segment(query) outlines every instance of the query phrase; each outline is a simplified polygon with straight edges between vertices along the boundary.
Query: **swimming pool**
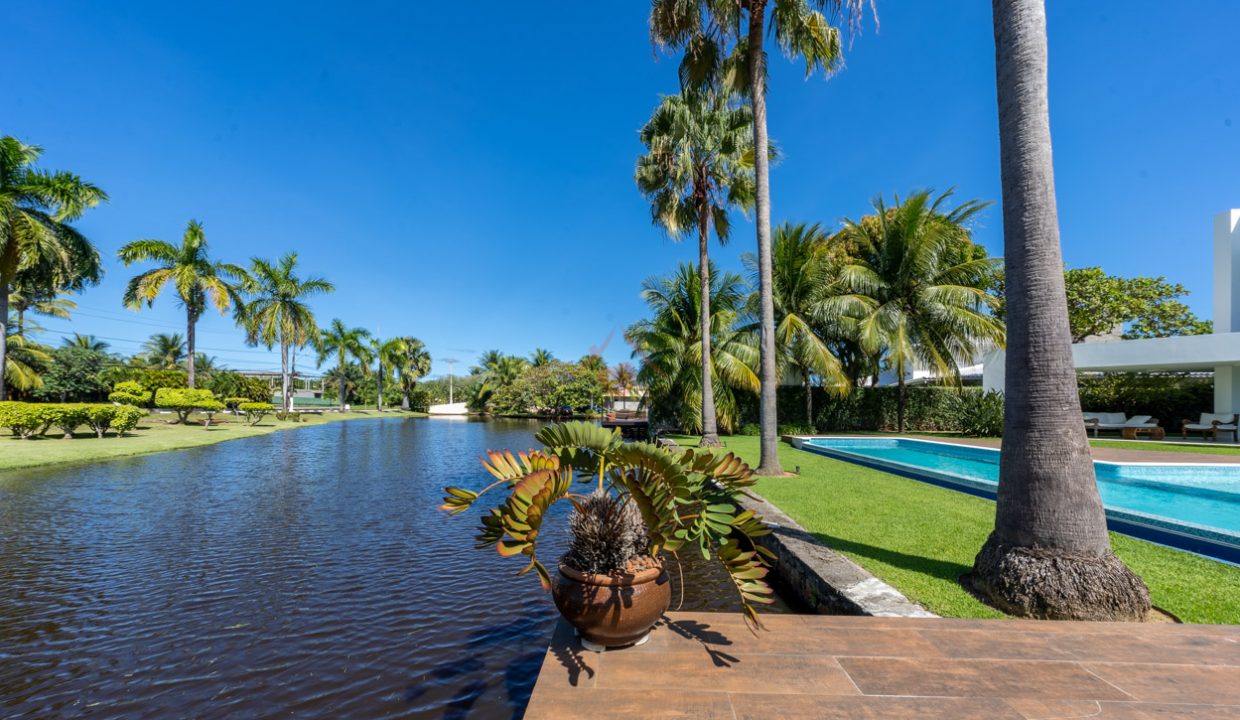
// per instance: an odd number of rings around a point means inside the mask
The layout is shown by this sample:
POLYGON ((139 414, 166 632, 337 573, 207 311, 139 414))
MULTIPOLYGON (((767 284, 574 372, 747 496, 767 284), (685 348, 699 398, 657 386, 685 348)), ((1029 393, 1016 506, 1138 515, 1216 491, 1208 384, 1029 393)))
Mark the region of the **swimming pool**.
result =
MULTIPOLYGON (((1240 464, 1155 464, 1094 461, 1099 490, 1111 529, 1235 563, 1240 563, 1240 464)), ((794 439, 793 444, 802 449, 870 466, 993 499, 999 478, 999 450, 935 441, 892 438, 817 437, 794 439)))

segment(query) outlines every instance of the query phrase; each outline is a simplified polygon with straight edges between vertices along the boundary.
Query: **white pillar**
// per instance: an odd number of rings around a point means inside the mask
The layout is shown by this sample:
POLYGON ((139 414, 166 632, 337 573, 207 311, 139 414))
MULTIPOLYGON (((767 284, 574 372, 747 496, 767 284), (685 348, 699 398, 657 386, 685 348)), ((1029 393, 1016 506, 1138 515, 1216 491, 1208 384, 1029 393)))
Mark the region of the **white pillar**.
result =
POLYGON ((983 390, 1004 392, 1005 386, 1005 350, 997 349, 986 353, 983 357, 983 390))
POLYGON ((1214 413, 1228 414, 1240 412, 1240 366, 1217 366, 1214 372, 1214 413))
POLYGON ((1232 209, 1216 215, 1214 224, 1213 331, 1219 333, 1240 332, 1240 292, 1236 292, 1240 287, 1240 209, 1232 209))

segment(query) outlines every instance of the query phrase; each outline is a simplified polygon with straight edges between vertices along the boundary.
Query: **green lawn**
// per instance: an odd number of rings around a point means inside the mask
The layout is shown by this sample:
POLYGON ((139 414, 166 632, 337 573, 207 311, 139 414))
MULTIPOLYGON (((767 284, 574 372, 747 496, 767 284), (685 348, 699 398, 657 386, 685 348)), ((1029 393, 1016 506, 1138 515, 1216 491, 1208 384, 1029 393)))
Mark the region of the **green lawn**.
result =
MULTIPOLYGON (((959 586, 957 578, 970 569, 975 555, 993 526, 994 505, 990 501, 781 445, 781 461, 786 471, 801 466, 800 477, 761 478, 756 491, 785 511, 828 546, 838 550, 934 613, 950 617, 1002 617, 1001 613, 976 600, 959 586)), ((1240 623, 1240 568, 1112 533, 1113 548, 1149 585, 1154 603, 1190 623, 1240 623)), ((757 437, 732 436, 724 439, 729 449, 756 466, 759 454, 757 437)), ((676 438, 686 444, 695 443, 695 438, 676 438)))
POLYGON ((379 412, 326 413, 322 415, 303 415, 304 423, 280 422, 271 414, 256 426, 250 426, 228 415, 206 429, 191 418, 191 424, 181 425, 169 424, 174 415, 152 415, 125 437, 108 436, 99 440, 92 432, 78 432, 73 439, 63 439, 54 428, 48 436, 26 440, 0 435, 0 471, 68 463, 78 463, 208 445, 229 440, 337 421, 379 417, 418 416, 422 413, 379 412))
POLYGON ((1126 450, 1147 450, 1151 451, 1236 456, 1240 462, 1240 445, 1193 443, 1173 443, 1134 441, 1097 439, 1091 439, 1090 443, 1093 447, 1126 450))

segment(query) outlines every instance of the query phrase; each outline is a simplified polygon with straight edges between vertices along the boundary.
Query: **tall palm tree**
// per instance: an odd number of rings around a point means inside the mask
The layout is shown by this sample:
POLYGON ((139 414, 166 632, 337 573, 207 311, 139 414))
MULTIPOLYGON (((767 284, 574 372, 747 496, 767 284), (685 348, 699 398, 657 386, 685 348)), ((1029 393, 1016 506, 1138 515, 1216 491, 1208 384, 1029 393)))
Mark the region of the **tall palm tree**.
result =
POLYGON ((186 340, 178 333, 158 333, 153 335, 142 345, 147 363, 157 369, 165 370, 176 369, 186 360, 186 340))
MULTIPOLYGON (((635 176, 638 188, 651 203, 653 221, 677 241, 690 232, 696 232, 698 247, 699 286, 702 294, 700 320, 706 324, 711 316, 709 301, 710 278, 709 239, 712 225, 718 242, 725 245, 730 235, 729 208, 736 207, 746 209, 753 205, 754 189, 752 165, 744 160, 752 149, 752 115, 747 107, 730 107, 723 94, 713 91, 684 90, 678 95, 665 97, 639 135, 647 151, 638 161, 635 176)), ((703 429, 700 446, 719 447, 711 368, 711 333, 704 328, 699 333, 702 344, 703 429)))
MULTIPOLYGON (((838 268, 824 233, 819 225, 783 224, 775 230, 772 247, 772 288, 774 299, 776 327, 775 336, 782 366, 795 368, 803 378, 806 425, 813 425, 812 381, 816 374, 828 391, 837 395, 846 394, 849 388, 848 380, 821 331, 825 327, 839 326, 827 311, 827 301, 838 288, 838 268)), ((751 253, 746 253, 742 260, 755 279, 759 274, 758 259, 751 253)), ((754 316, 760 299, 756 293, 749 299, 749 313, 754 316)))
MULTIPOLYGON (((516 356, 501 356, 495 366, 486 373, 486 383, 493 389, 497 389, 511 385, 518 380, 527 367, 537 364, 516 356)), ((543 364, 550 363, 549 358, 543 364)))
POLYGON ((282 383, 281 406, 286 413, 289 409, 290 389, 290 372, 289 357, 290 347, 302 347, 318 336, 318 327, 313 314, 306 302, 309 297, 334 291, 334 285, 324 279, 317 277, 302 279, 295 274, 297 259, 296 253, 287 253, 276 263, 253 257, 245 289, 252 296, 240 318, 247 333, 247 341, 252 344, 261 344, 269 348, 278 344, 281 352, 282 383))
MULTIPOLYGON (((692 262, 681 264, 677 272, 667 277, 649 279, 644 282, 642 294, 654 316, 633 324, 624 334, 642 363, 637 378, 647 387, 657 406, 667 409, 684 431, 700 432, 703 425, 701 355, 701 294, 698 287, 701 276, 692 262)), ((719 425, 724 431, 732 431, 739 417, 735 391, 758 393, 759 382, 754 370, 758 353, 751 343, 751 334, 742 330, 737 321, 746 299, 742 278, 734 273, 719 273, 712 268, 710 295, 711 320, 707 325, 714 336, 711 345, 712 376, 720 381, 713 384, 719 425)))
POLYGON ((110 346, 107 342, 100 340, 92 335, 83 335, 75 332, 71 337, 66 337, 62 338, 62 347, 70 347, 84 349, 101 353, 105 352, 110 346))
POLYGON ((398 366, 404 351, 404 342, 402 338, 391 338, 385 341, 377 337, 370 340, 370 351, 378 366, 376 378, 377 384, 377 410, 381 412, 383 408, 383 389, 384 381, 391 376, 398 366))
POLYGON ((631 363, 623 362, 617 365, 612 371, 611 378, 611 385, 621 396, 628 397, 630 391, 633 387, 636 379, 636 370, 631 363))
POLYGON ((332 320, 331 324, 319 334, 316 347, 318 354, 317 364, 321 365, 334 353, 337 361, 336 372, 340 387, 340 406, 343 410, 347 400, 345 383, 347 366, 351 357, 365 368, 374 357, 367 341, 371 338, 369 331, 360 327, 349 327, 338 318, 332 320))
POLYGON ((856 253, 841 270, 845 290, 828 302, 828 307, 852 322, 859 345, 865 352, 884 355, 897 375, 898 395, 897 414, 899 432, 905 430, 906 378, 914 363, 919 360, 935 369, 940 377, 959 380, 958 360, 972 358, 982 346, 1003 344, 1003 325, 989 312, 994 298, 988 293, 986 280, 997 265, 997 260, 973 253, 968 224, 987 204, 970 200, 949 211, 943 205, 952 194, 950 190, 933 199, 930 191, 918 191, 889 209, 881 198, 874 199, 875 214, 860 221, 845 220, 847 237, 856 245, 856 253))
POLYGON ((485 352, 480 356, 478 368, 483 372, 487 372, 491 371, 497 366, 504 356, 500 350, 496 349, 492 349, 485 352))
POLYGON ((722 82, 748 98, 752 108, 755 185, 755 212, 758 252, 761 377, 760 420, 761 429, 760 462, 756 472, 761 475, 782 475, 778 454, 777 407, 777 353, 771 253, 769 158, 766 101, 766 52, 764 47, 770 10, 770 30, 785 56, 804 59, 808 76, 818 70, 829 75, 842 64, 839 30, 829 23, 823 11, 846 9, 854 28, 859 21, 865 0, 703 0, 697 3, 680 0, 653 0, 650 21, 652 38, 657 44, 686 49, 681 66, 681 85, 699 86, 722 82))
POLYGON ((1000 608, 1015 614, 1049 618, 1104 620, 1141 618, 1150 608, 1148 588, 1112 551, 1086 436, 1080 424, 1077 379, 1073 366, 1054 188, 1048 104, 1046 16, 1043 0, 993 0, 1005 253, 1007 339, 1004 432, 994 530, 977 556, 970 580, 973 587, 1000 608))
POLYGON ((137 262, 154 261, 158 266, 133 277, 128 284, 123 299, 124 305, 137 311, 143 305, 152 306, 159 293, 167 286, 172 286, 186 313, 186 331, 188 388, 196 387, 196 323, 210 302, 222 314, 242 306, 239 289, 246 282, 247 272, 242 266, 211 260, 202 224, 195 220, 190 220, 179 245, 156 239, 137 240, 122 246, 118 252, 119 259, 127 266, 137 262))
POLYGON ((402 337, 402 350, 395 367, 397 378, 402 390, 402 409, 406 411, 411 409, 410 397, 418 381, 430 372, 432 360, 422 341, 414 337, 402 337))
MULTIPOLYGON (((39 147, 24 144, 11 136, 0 137, 0 367, 8 368, 7 355, 10 338, 9 295, 19 274, 28 272, 46 280, 48 289, 60 289, 97 281, 99 274, 98 253, 91 243, 70 224, 87 210, 107 200, 107 195, 99 188, 68 172, 39 170, 34 166, 43 151, 39 147)), ((0 401, 7 399, 6 371, 0 373, 0 401)))
POLYGON ((550 350, 538 348, 531 353, 530 362, 534 367, 542 366, 548 364, 554 360, 554 356, 550 350))

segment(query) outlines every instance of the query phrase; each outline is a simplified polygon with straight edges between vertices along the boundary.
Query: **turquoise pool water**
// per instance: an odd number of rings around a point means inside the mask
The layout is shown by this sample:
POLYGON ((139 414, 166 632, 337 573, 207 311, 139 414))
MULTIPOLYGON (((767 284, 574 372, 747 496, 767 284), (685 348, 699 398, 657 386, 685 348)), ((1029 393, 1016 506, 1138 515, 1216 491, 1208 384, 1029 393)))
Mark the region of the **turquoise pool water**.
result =
MULTIPOLYGON (((1240 549, 1240 464, 1135 464, 1094 461, 1099 491, 1111 519, 1146 525, 1155 529, 1188 535, 1240 549)), ((999 478, 999 450, 939 442, 896 438, 813 438, 803 441, 803 449, 901 471, 921 477, 956 484, 992 495, 999 478)))

